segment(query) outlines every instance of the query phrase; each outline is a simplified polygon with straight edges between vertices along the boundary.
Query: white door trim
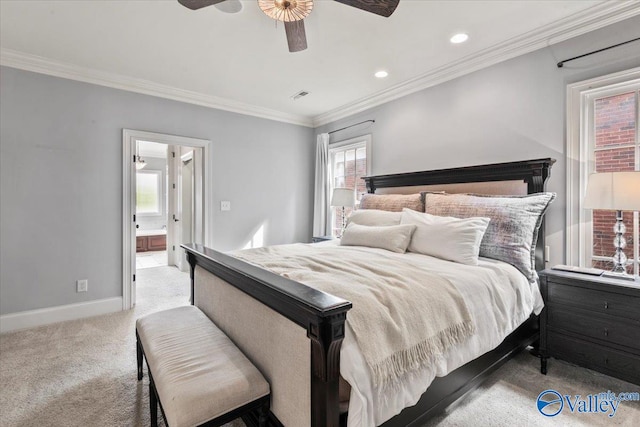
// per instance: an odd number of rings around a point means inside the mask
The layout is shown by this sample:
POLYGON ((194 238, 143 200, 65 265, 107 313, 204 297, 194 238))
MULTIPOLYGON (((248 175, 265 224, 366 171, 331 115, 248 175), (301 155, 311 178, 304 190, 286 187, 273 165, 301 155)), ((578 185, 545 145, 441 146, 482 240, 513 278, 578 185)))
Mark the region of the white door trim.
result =
POLYGON ((202 215, 204 227, 203 242, 195 242, 210 246, 212 226, 211 222, 212 204, 211 190, 212 186, 212 170, 213 160, 210 140, 171 135, 128 129, 123 129, 123 205, 122 209, 123 231, 123 274, 122 278, 123 294, 122 302, 123 310, 132 308, 135 299, 133 276, 135 272, 135 255, 136 243, 135 224, 133 217, 135 206, 135 165, 133 159, 135 153, 136 141, 150 141, 167 144, 202 148, 204 160, 203 183, 203 211, 202 215))

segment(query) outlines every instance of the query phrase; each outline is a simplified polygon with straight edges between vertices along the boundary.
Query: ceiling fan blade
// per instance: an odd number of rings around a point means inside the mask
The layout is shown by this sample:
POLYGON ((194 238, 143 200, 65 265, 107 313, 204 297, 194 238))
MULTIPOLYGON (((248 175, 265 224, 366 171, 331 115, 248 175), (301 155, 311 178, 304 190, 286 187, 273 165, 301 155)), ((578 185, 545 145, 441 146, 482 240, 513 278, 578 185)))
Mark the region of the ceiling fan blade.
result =
POLYGON ((296 52, 304 50, 307 48, 306 33, 305 35, 304 20, 296 20, 298 21, 284 22, 289 49, 289 52, 296 52))
POLYGON ((179 3, 188 8, 192 10, 198 10, 198 9, 223 2, 224 0, 178 0, 179 3))
POLYGON ((400 0, 336 0, 337 2, 354 7, 358 8, 362 10, 376 14, 385 17, 389 17, 395 10, 398 5, 400 0))

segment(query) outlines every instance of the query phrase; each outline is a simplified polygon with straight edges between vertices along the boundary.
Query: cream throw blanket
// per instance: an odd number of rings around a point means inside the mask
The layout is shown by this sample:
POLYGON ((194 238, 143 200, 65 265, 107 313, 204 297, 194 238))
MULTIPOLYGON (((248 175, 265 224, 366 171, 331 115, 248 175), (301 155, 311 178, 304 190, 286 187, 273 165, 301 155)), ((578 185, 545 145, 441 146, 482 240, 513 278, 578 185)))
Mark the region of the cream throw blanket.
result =
POLYGON ((293 244, 233 252, 234 256, 288 278, 353 302, 353 307, 347 314, 347 321, 354 333, 358 345, 373 375, 374 384, 385 388, 391 385, 401 376, 426 364, 434 356, 443 353, 453 345, 463 342, 475 332, 475 327, 463 298, 455 287, 447 280, 420 267, 419 263, 408 259, 404 264, 385 256, 383 251, 375 253, 354 247, 293 244))

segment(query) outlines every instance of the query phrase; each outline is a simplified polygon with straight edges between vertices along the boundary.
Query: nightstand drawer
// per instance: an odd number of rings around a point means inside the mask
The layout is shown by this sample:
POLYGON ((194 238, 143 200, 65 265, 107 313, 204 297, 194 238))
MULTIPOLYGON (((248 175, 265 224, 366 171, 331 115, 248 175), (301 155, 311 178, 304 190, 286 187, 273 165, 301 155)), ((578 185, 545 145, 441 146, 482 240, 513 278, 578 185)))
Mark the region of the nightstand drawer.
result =
POLYGON ((633 348, 640 351, 640 321, 624 320, 605 315, 594 315, 587 312, 582 312, 567 310, 564 307, 551 304, 548 307, 547 320, 548 326, 556 330, 560 329, 628 347, 633 348))
POLYGON ((559 334, 553 333, 548 334, 549 355, 599 371, 636 384, 640 384, 640 356, 628 353, 618 351, 596 344, 559 334))
POLYGON ((640 321, 640 298, 630 296, 616 293, 563 285, 564 286, 548 286, 547 302, 551 303, 556 302, 571 306, 599 312, 640 321))

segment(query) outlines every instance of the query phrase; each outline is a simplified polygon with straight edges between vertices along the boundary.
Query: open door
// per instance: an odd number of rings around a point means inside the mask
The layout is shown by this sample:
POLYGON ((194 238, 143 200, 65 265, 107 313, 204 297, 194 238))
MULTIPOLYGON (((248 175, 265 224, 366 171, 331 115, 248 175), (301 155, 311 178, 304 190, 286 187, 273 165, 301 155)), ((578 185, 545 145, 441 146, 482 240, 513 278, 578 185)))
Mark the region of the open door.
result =
MULTIPOLYGON (((195 192, 194 183, 195 179, 194 174, 194 154, 192 148, 185 147, 181 147, 181 162, 180 166, 181 170, 180 194, 182 215, 181 220, 181 238, 183 243, 189 243, 194 242, 195 232, 194 226, 195 224, 194 212, 195 192)), ((184 252, 180 257, 180 261, 178 267, 181 271, 188 271, 189 265, 184 252)))
POLYGON ((203 225, 204 213, 203 185, 202 181, 203 175, 202 148, 179 146, 170 146, 169 171, 169 197, 168 240, 168 265, 174 265, 182 271, 188 271, 189 267, 185 251, 179 247, 184 243, 200 243, 204 241, 204 229, 203 225))
POLYGON ((180 162, 180 146, 170 145, 168 149, 169 154, 168 159, 168 207, 167 230, 167 249, 168 265, 180 267, 179 246, 182 239, 182 228, 180 222, 182 217, 182 213, 180 191, 181 171, 180 162))
POLYGON ((207 244, 205 234, 211 227, 210 216, 205 215, 205 209, 211 209, 211 200, 206 194, 205 178, 210 179, 211 158, 210 141, 206 140, 127 129, 123 129, 123 197, 122 202, 123 244, 122 257, 123 309, 128 310, 136 304, 136 226, 139 219, 136 214, 136 194, 137 190, 136 165, 138 158, 137 142, 151 142, 165 145, 168 151, 166 181, 162 183, 167 189, 165 208, 167 224, 166 234, 167 264, 178 267, 184 272, 189 269, 185 254, 179 245, 183 243, 194 243, 207 244))

